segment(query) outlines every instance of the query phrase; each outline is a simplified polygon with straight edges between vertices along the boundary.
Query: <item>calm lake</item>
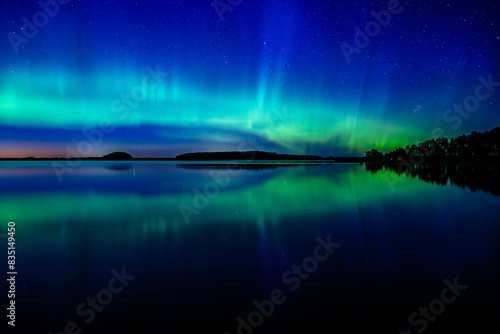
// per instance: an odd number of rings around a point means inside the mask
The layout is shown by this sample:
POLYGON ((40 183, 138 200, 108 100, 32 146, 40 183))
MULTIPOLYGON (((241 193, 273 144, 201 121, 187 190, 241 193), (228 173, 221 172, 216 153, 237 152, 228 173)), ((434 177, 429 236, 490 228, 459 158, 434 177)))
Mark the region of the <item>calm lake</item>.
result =
MULTIPOLYGON (((399 175, 385 167, 372 169, 362 164, 330 164, 270 163, 239 165, 167 162, 83 162, 58 178, 50 162, 0 162, 0 249, 7 268, 7 222, 15 222, 16 271, 16 330, 21 333, 183 333, 288 333, 297 331, 343 333, 416 333, 481 332, 497 323, 500 309, 500 207, 498 166, 488 167, 489 177, 482 186, 477 184, 486 177, 483 169, 448 167, 437 172, 436 181, 425 171, 417 176, 399 175)), ((10 289, 3 278, 1 294, 10 289)))

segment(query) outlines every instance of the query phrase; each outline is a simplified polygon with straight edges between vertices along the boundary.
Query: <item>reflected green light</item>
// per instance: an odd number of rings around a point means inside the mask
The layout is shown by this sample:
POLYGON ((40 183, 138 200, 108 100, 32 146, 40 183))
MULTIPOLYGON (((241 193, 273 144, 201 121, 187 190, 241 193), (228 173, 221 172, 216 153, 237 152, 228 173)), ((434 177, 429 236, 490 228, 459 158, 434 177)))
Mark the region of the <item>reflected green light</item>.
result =
MULTIPOLYGON (((388 171, 380 171, 374 174, 365 171, 363 165, 348 167, 331 166, 330 172, 326 173, 319 172, 322 167, 311 167, 301 166, 288 168, 262 183, 250 184, 242 188, 221 189, 219 194, 210 201, 209 205, 191 218, 192 222, 204 224, 215 220, 223 222, 245 221, 252 223, 264 220, 279 221, 290 217, 305 216, 309 213, 323 214, 350 209, 373 202, 376 196, 377 201, 395 196, 388 184, 395 173, 388 171)), ((1 197, 2 205, 0 220, 4 221, 15 220, 22 224, 50 224, 57 216, 55 223, 66 222, 70 225, 75 216, 91 224, 96 221, 104 221, 118 224, 122 221, 137 221, 137 230, 147 234, 153 230, 164 231, 167 226, 186 226, 178 205, 184 203, 192 206, 194 194, 191 190, 181 194, 173 194, 151 195, 146 197, 132 193, 119 194, 84 192, 78 194, 58 192, 41 196, 36 194, 13 194, 1 197), (109 210, 118 207, 123 209, 117 210, 109 210), (38 210, 31 210, 36 206, 38 210)), ((399 195, 410 197, 428 188, 429 184, 409 178, 407 182, 399 183, 397 189, 399 195)), ((199 182, 194 186, 201 190, 209 180, 199 182)), ((236 176, 230 181, 235 185, 240 177, 236 176)))

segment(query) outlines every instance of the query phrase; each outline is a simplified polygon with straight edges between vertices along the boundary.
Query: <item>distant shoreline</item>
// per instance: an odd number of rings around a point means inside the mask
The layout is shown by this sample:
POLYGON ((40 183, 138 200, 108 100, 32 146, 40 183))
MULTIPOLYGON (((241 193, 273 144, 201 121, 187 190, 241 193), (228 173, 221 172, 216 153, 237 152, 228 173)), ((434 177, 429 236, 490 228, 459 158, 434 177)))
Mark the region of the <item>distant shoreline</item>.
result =
MULTIPOLYGON (((151 161, 174 161, 186 164, 197 162, 214 164, 224 162, 234 162, 240 164, 273 163, 278 164, 284 162, 295 162, 304 164, 317 162, 318 163, 359 163, 369 165, 377 165, 398 166, 403 164, 400 162, 368 161, 363 157, 335 157, 312 159, 307 158, 297 159, 216 159, 192 159, 170 158, 139 158, 117 159, 111 159, 99 157, 86 157, 84 158, 73 158, 70 160, 89 161, 118 162, 151 161)), ((453 164, 468 165, 491 164, 499 164, 500 160, 496 159, 482 159, 480 160, 436 160, 424 161, 422 165, 434 165, 453 164)), ((25 161, 29 162, 44 161, 65 161, 69 159, 56 157, 54 158, 0 158, 0 162, 5 161, 25 161)))
POLYGON ((244 161, 248 162, 261 161, 300 161, 333 162, 348 162, 365 163, 365 157, 322 157, 315 155, 300 155, 282 154, 258 151, 230 151, 228 152, 204 152, 188 153, 179 155, 174 158, 133 158, 130 154, 123 152, 116 152, 100 157, 85 157, 77 158, 71 157, 70 159, 58 157, 48 158, 36 158, 32 157, 20 158, 0 158, 0 161, 64 161, 69 160, 92 161, 177 161, 181 162, 192 161, 215 162, 220 161, 244 161))
MULTIPOLYGON (((66 161, 70 160, 87 161, 175 161, 184 163, 195 162, 204 162, 208 163, 225 162, 233 162, 253 164, 257 162, 297 162, 310 163, 314 162, 347 163, 363 163, 367 165, 380 166, 380 165, 393 166, 399 165, 406 166, 413 165, 407 161, 388 161, 369 159, 365 157, 323 157, 315 155, 303 155, 281 154, 272 152, 254 151, 227 151, 225 152, 199 152, 182 154, 172 158, 160 158, 156 157, 142 158, 135 158, 127 152, 114 152, 101 157, 79 157, 63 158, 59 157, 45 158, 25 157, 27 158, 0 158, 0 161, 66 161)), ((481 157, 476 160, 470 159, 445 159, 429 158, 420 163, 425 165, 436 164, 474 164, 497 163, 499 162, 498 156, 489 158, 481 157)), ((415 166, 421 164, 413 164, 415 166)))
MULTIPOLYGON (((267 162, 285 162, 289 161, 308 162, 346 162, 365 163, 364 158, 338 158, 310 159, 252 159, 254 160, 241 159, 237 160, 233 159, 212 159, 214 160, 202 159, 198 160, 192 159, 188 160, 184 159, 170 158, 143 158, 121 159, 114 159, 92 158, 79 158, 75 160, 88 161, 108 161, 112 162, 143 161, 167 161, 190 162, 218 162, 229 161, 250 163, 266 161, 267 162)), ((63 158, 0 158, 0 162, 3 161, 64 161, 68 159, 63 158)))
POLYGON ((56 158, 0 158, 0 161, 63 161, 70 160, 93 161, 153 161, 157 160, 162 161, 175 161, 177 158, 143 158, 121 159, 111 159, 96 157, 73 158, 69 159, 64 158, 60 158, 54 157, 56 158))
MULTIPOLYGON (((257 159, 253 160, 247 160, 243 159, 239 160, 187 160, 172 158, 138 158, 118 160, 116 159, 89 158, 80 158, 79 161, 124 162, 159 161, 178 162, 184 165, 188 165, 227 166, 226 162, 241 165, 277 164, 284 164, 292 162, 298 165, 329 163, 351 163, 362 164, 370 166, 380 165, 381 166, 398 166, 402 163, 390 162, 377 162, 365 161, 358 158, 351 159, 347 158, 343 159, 321 159, 311 160, 307 159, 277 160, 261 160, 257 159)), ((500 164, 500 160, 481 160, 477 161, 465 160, 456 161, 448 160, 443 160, 441 161, 426 161, 421 165, 481 165, 500 164)), ((31 162, 44 161, 48 162, 53 161, 65 161, 65 158, 35 158, 31 159, 27 158, 0 158, 0 162, 19 161, 31 162)))

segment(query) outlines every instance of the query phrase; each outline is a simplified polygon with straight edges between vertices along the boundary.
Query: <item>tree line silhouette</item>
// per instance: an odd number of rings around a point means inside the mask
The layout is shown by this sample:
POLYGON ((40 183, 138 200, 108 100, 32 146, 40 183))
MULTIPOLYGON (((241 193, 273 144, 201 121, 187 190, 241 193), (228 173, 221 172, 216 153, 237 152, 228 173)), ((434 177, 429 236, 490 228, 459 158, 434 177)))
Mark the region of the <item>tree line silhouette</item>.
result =
POLYGON ((483 133, 474 131, 469 135, 463 135, 449 140, 445 138, 427 140, 417 145, 409 145, 404 148, 399 148, 385 154, 374 149, 366 153, 366 170, 375 173, 384 168, 400 175, 404 173, 414 178, 439 185, 455 185, 465 188, 469 188, 473 191, 483 190, 500 197, 500 126, 483 133))
POLYGON ((498 163, 489 163, 477 164, 468 162, 456 163, 451 162, 449 163, 432 163, 416 166, 412 169, 402 169, 400 164, 366 163, 366 170, 374 173, 385 168, 400 175, 404 173, 410 176, 433 184, 445 186, 449 184, 459 186, 464 189, 468 188, 473 191, 482 190, 500 197, 500 169, 498 163))
POLYGON ((448 140, 448 138, 430 139, 415 145, 408 145, 404 148, 398 148, 385 154, 375 149, 366 152, 365 158, 367 162, 398 162, 405 161, 412 165, 420 165, 424 161, 454 161, 487 160, 495 159, 496 161, 500 156, 500 126, 493 129, 482 133, 474 131, 469 135, 464 135, 448 140))

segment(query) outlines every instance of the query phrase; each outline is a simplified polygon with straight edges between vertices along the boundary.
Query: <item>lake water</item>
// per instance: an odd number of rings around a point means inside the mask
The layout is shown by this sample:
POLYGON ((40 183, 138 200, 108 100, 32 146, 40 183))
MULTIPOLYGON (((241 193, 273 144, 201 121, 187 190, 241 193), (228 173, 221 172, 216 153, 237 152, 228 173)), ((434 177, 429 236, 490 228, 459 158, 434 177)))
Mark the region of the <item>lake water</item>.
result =
MULTIPOLYGON (((496 325, 499 313, 500 243, 500 197, 496 195, 498 188, 498 167, 493 168, 488 187, 469 186, 440 177, 439 182, 423 177, 400 175, 389 169, 372 169, 360 164, 260 164, 229 166, 223 162, 216 165, 163 162, 83 162, 58 178, 50 162, 0 162, 0 249, 7 266, 7 223, 16 222, 16 331, 26 333, 157 333, 287 333, 297 331, 319 333, 325 326, 331 333, 410 333, 484 332, 491 325, 496 325)), ((469 170, 464 180, 476 180, 474 173, 484 175, 480 170, 469 170)), ((2 296, 9 290, 3 279, 2 296)))

